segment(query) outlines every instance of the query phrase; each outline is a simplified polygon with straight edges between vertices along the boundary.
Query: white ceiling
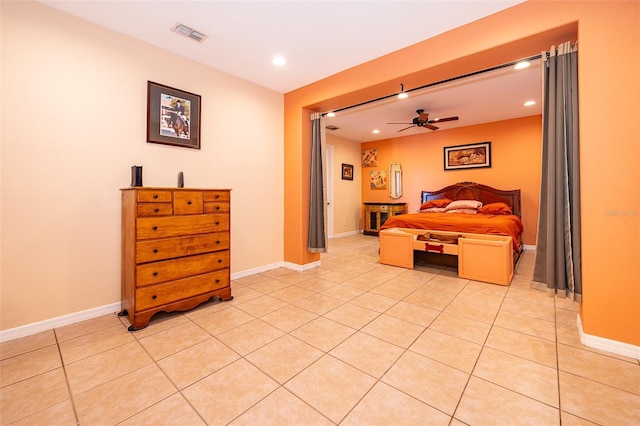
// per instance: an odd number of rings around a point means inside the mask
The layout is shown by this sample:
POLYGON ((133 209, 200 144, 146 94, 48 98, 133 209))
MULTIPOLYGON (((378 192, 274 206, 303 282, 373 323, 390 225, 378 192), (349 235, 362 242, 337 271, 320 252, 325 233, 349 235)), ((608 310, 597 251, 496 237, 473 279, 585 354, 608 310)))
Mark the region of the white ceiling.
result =
MULTIPOLYGON (((525 0, 360 0, 356 1, 300 0, 296 1, 192 0, 38 0, 44 4, 255 83, 281 93, 286 93, 334 74, 518 4, 525 0), (209 36, 201 43, 170 31, 178 22, 209 36), (286 66, 278 67, 270 62, 274 55, 284 55, 287 59, 286 66)), ((461 120, 442 124, 442 129, 514 117, 517 103, 530 98, 526 91, 540 95, 539 84, 513 76, 511 82, 480 78, 487 86, 457 82, 445 93, 443 86, 433 88, 426 99, 418 99, 415 93, 402 103, 391 103, 376 116, 358 114, 364 110, 371 114, 376 108, 358 108, 326 122, 342 128, 335 135, 358 141, 366 141, 392 137, 385 130, 376 136, 370 133, 372 122, 381 130, 397 129, 402 127, 376 123, 411 121, 417 108, 424 108, 432 117, 458 115, 461 120), (468 109, 472 99, 479 98, 476 110, 468 109), (498 98, 506 98, 504 104, 498 103, 498 98)), ((407 130, 401 135, 429 131, 421 128, 407 130)))

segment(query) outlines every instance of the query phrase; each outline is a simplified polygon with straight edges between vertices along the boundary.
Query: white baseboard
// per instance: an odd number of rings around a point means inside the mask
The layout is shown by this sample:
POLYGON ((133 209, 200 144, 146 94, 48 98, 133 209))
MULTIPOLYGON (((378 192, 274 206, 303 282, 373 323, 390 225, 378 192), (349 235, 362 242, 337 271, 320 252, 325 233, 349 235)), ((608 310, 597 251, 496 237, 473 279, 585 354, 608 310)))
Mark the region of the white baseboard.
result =
POLYGON ((237 279, 267 271, 275 269, 282 267, 286 267, 285 262, 277 262, 272 264, 266 265, 260 267, 249 269, 231 274, 231 279, 237 279))
POLYGON ((525 245, 527 244, 523 245, 523 248, 526 250, 530 250, 535 251, 537 246, 535 245, 525 245))
POLYGON ((345 233, 336 234, 329 238, 335 239, 333 238, 339 238, 354 235, 362 234, 362 231, 360 230, 353 230, 355 231, 343 232, 345 233))
POLYGON ((6 330, 0 331, 0 343, 18 338, 24 337, 41 332, 97 317, 108 314, 119 312, 121 308, 121 302, 114 303, 94 308, 61 316, 21 326, 6 330))
POLYGON ((633 345, 613 340, 587 334, 583 332, 580 315, 577 315, 577 325, 581 343, 589 347, 636 359, 640 359, 640 346, 633 345))
POLYGON ((321 265, 321 261, 317 261, 301 265, 288 262, 284 262, 284 267, 296 271, 301 272, 318 267, 321 265))

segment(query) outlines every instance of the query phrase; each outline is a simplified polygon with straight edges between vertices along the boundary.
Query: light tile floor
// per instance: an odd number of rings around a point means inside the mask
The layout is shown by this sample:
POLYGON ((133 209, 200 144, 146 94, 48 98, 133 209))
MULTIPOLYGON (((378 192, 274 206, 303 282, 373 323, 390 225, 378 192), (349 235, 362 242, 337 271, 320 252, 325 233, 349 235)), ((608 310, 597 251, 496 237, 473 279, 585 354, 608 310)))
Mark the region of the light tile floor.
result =
POLYGON ((127 332, 128 320, 112 314, 1 344, 0 425, 202 425, 206 424, 283 425, 339 424, 344 425, 516 425, 521 424, 544 425, 640 425, 640 363, 636 360, 584 347, 579 342, 576 324, 578 305, 529 289, 534 253, 526 252, 509 287, 459 279, 453 269, 421 264, 414 271, 379 264, 377 237, 357 235, 332 240, 319 268, 300 273, 280 268, 233 281, 233 302, 210 302, 186 313, 158 314, 147 328, 134 333, 127 332))

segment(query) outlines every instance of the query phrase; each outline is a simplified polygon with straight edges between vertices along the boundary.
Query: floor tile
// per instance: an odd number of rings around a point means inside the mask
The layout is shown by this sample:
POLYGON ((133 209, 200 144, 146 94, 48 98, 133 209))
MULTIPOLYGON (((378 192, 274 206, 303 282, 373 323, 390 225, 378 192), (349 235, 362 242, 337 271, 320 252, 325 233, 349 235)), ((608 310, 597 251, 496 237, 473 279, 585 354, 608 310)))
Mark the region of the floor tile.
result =
POLYGON ((374 378, 335 358, 326 355, 313 364, 284 385, 287 389, 335 423, 339 423, 360 400, 376 382, 374 378), (326 391, 332 389, 331 393, 326 391))
POLYGON ((116 424, 155 404, 172 394, 177 392, 176 388, 155 364, 151 364, 140 369, 111 381, 98 386, 74 397, 75 407, 80 424, 94 425, 99 424, 116 424), (100 401, 109 401, 109 404, 95 403, 100 401))
POLYGON ((202 317, 194 318, 193 321, 195 323, 212 335, 216 336, 255 319, 255 317, 241 310, 233 307, 202 317))
POLYGON ((241 359, 183 390, 182 394, 204 420, 210 425, 217 425, 226 424, 231 421, 275 390, 279 385, 272 379, 245 360, 241 359))
POLYGON ((462 394, 469 375, 461 371, 413 352, 406 352, 382 378, 383 382, 451 416, 462 394))
POLYGON ((547 340, 494 326, 490 333, 485 346, 527 359, 553 368, 557 367, 556 344, 547 340))
POLYGON ((268 324, 261 320, 256 319, 217 336, 219 340, 241 355, 245 355, 257 349, 282 336, 284 332, 268 324))
POLYGON ((551 341, 555 341, 556 337, 556 331, 555 324, 552 322, 517 314, 509 311, 501 310, 498 314, 494 324, 500 327, 542 338, 551 341))
POLYGON ((304 342, 289 335, 285 335, 246 356, 246 359, 279 383, 283 384, 322 356, 323 352, 304 342))
MULTIPOLYGON (((57 404, 39 411, 33 414, 23 418, 11 424, 13 426, 33 426, 37 425, 58 426, 76 426, 78 423, 75 414, 71 399, 67 399, 57 404)), ((0 420, 5 418, 0 415, 0 420)), ((5 424, 3 420, 1 424, 5 424)))
POLYGON ((339 299, 334 298, 324 294, 314 294, 307 297, 296 302, 294 305, 309 311, 318 315, 322 315, 335 308, 345 303, 345 302, 339 299))
POLYGON ((157 362, 159 366, 178 389, 182 389, 230 364, 240 358, 238 354, 215 338, 208 338, 208 339, 166 357, 157 362))
POLYGON ((229 424, 237 426, 244 425, 248 426, 259 425, 296 425, 315 426, 334 425, 331 421, 287 390, 283 388, 279 388, 229 424))
POLYGON ((364 327, 362 329, 363 332, 403 348, 408 348, 424 330, 425 327, 393 317, 389 315, 383 314, 376 318, 364 327))
POLYGON ((0 360, 1 360, 32 351, 56 344, 56 338, 53 330, 49 330, 42 332, 28 336, 0 343, 0 360))
POLYGON ((451 417, 420 401, 381 382, 378 382, 340 424, 347 425, 448 425, 451 417))
POLYGON ((599 383, 591 380, 568 373, 560 371, 559 376, 561 405, 563 410, 573 415, 600 425, 635 425, 640 424, 640 396, 599 383))
POLYGON ((260 317, 283 307, 289 303, 269 295, 265 295, 234 305, 239 309, 255 317, 260 317))
POLYGON ((298 287, 294 285, 292 285, 276 291, 270 294, 270 296, 274 297, 281 301, 289 303, 294 303, 311 295, 315 292, 298 287))
POLYGON ((489 348, 484 348, 472 375, 511 390, 557 408, 559 407, 558 381, 557 370, 532 361, 489 348))
POLYGON ((0 388, 0 411, 2 424, 9 424, 71 399, 69 393, 63 368, 59 368, 19 382, 0 388))
POLYGON ((154 360, 159 360, 210 338, 210 334, 194 323, 190 321, 188 322, 168 329, 145 338, 139 339, 140 343, 154 360))
POLYGON ((351 336, 331 351, 329 354, 362 371, 376 378, 380 378, 400 356, 404 351, 402 348, 377 338, 361 332, 357 332, 351 336))
POLYGON ((440 311, 404 301, 400 301, 395 305, 385 312, 385 314, 405 321, 426 327, 440 314, 440 311))
POLYGON ((325 352, 329 351, 357 331, 352 328, 326 318, 320 317, 293 331, 291 335, 325 352))
POLYGON ((261 320, 285 332, 289 332, 317 318, 317 315, 304 309, 291 305, 289 305, 262 317, 261 320))
POLYGON ((560 425, 560 417, 559 410, 527 397, 476 377, 471 377, 454 416, 458 420, 470 425, 501 425, 512 424, 537 426, 542 425, 560 425))
POLYGON ((25 353, 0 361, 0 388, 28 378, 62 367, 62 363, 57 345, 48 346, 25 353))
POLYGON ((142 426, 155 425, 178 426, 186 425, 193 426, 203 426, 207 425, 180 393, 176 393, 123 421, 119 426, 142 426))
POLYGON ((613 387, 633 393, 640 396, 640 367, 636 364, 581 349, 559 344, 557 349, 558 351, 558 365, 560 370, 604 384, 613 387))
POLYGON ((481 345, 430 329, 428 329, 410 346, 409 350, 420 354, 424 356, 468 373, 472 371, 482 348, 481 345))
POLYGON ((70 389, 73 395, 79 394, 114 379, 125 375, 152 363, 153 361, 139 343, 134 341, 113 349, 88 357, 67 365, 65 369, 70 389))
POLYGON ((491 325, 454 314, 443 312, 433 321, 429 327, 430 329, 435 330, 466 340, 479 344, 484 344, 491 328, 491 325))
POLYGON ((356 329, 360 329, 378 316, 380 316, 378 312, 362 307, 348 303, 346 303, 325 314, 324 317, 328 318, 347 326, 356 329))
POLYGON ((121 325, 118 317, 114 314, 107 314, 109 315, 104 315, 91 319, 83 321, 60 327, 55 329, 56 338, 60 342, 72 339, 112 327, 117 325, 121 325))
POLYGON ((127 332, 125 328, 119 323, 118 325, 105 328, 95 332, 60 342, 59 346, 63 361, 66 365, 84 358, 118 347, 135 340, 131 333, 127 332))

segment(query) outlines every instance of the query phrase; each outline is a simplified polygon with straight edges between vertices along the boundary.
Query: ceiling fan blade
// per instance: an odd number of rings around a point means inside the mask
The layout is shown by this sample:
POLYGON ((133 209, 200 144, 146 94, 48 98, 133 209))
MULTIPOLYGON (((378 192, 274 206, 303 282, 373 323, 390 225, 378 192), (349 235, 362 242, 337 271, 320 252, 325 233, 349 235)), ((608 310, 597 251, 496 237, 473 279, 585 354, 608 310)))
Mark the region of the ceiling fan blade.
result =
POLYGON ((428 123, 436 123, 450 121, 454 121, 459 119, 459 117, 457 116, 451 116, 453 117, 448 117, 444 118, 436 119, 428 121, 428 123))
POLYGON ((439 128, 430 124, 426 123, 425 122, 424 127, 426 127, 432 130, 438 130, 439 128))
POLYGON ((410 128, 415 127, 417 126, 413 125, 411 126, 409 126, 405 128, 399 130, 396 132, 401 132, 410 128))

